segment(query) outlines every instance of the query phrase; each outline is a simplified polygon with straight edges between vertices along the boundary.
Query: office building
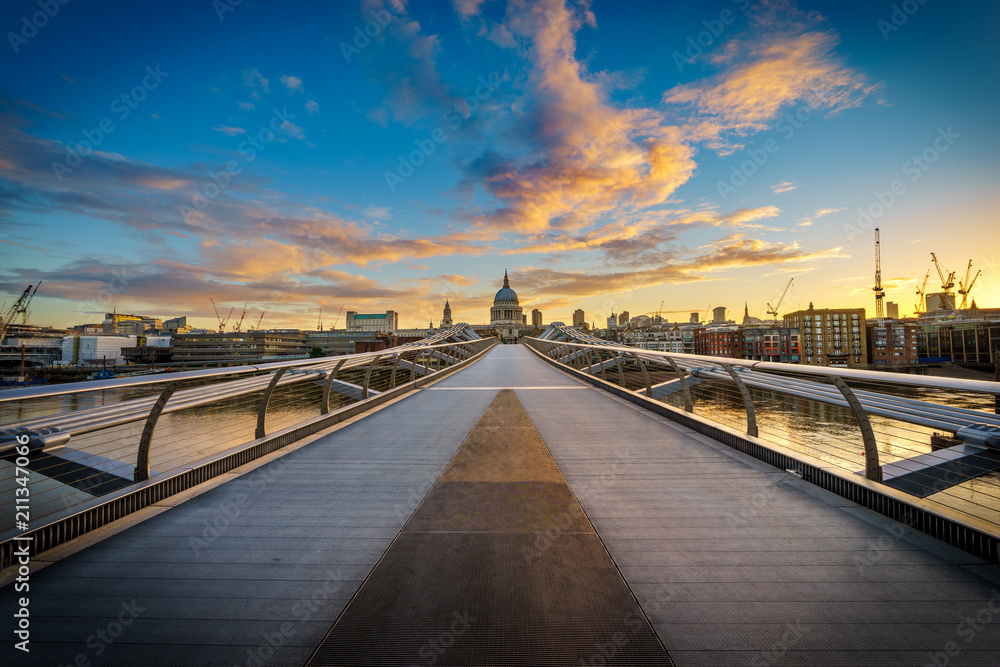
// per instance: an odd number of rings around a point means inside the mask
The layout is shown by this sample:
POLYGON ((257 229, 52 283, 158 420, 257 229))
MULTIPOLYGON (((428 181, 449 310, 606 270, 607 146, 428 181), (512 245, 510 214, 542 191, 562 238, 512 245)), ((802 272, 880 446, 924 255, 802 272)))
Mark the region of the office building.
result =
POLYGON ((801 334, 799 329, 795 328, 770 326, 753 326, 741 328, 740 333, 742 358, 748 360, 787 363, 801 363, 801 334))
POLYGON ((915 332, 915 325, 890 319, 885 321, 880 325, 874 321, 867 324, 867 347, 869 363, 877 367, 882 366, 907 365, 916 364, 918 360, 918 353, 915 332))
POLYGON ((249 362, 291 357, 306 357, 309 351, 306 346, 307 338, 306 334, 296 330, 272 330, 266 331, 232 332, 197 334, 183 334, 175 336, 173 340, 173 361, 178 363, 205 362, 249 362))
POLYGON ((784 315, 783 322, 785 327, 799 330, 802 350, 801 363, 806 365, 859 368, 868 367, 867 338, 865 312, 864 308, 850 309, 815 309, 811 302, 809 308, 784 315))
POLYGON ((364 314, 353 311, 347 311, 346 330, 354 332, 370 332, 387 334, 392 333, 398 328, 398 315, 395 311, 389 310, 384 313, 372 314, 364 314))

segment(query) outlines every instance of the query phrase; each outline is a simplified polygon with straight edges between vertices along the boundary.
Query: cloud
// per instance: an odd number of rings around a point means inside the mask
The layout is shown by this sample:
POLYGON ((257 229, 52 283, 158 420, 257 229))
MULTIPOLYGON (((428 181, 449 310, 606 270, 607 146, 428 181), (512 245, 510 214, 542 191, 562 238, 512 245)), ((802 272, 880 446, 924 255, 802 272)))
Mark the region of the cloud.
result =
POLYGON ((840 247, 812 252, 801 249, 798 245, 752 239, 740 234, 734 234, 704 246, 684 260, 667 262, 630 271, 599 272, 589 271, 568 272, 545 268, 518 269, 515 274, 519 294, 529 298, 543 295, 547 298, 581 299, 608 295, 610 285, 626 286, 630 290, 666 284, 677 284, 714 279, 712 273, 766 265, 799 264, 833 258, 843 257, 840 247))
POLYGON ((255 105, 252 102, 238 101, 237 104, 238 107, 243 110, 251 110, 255 109, 255 105))
POLYGON ((693 150, 683 142, 679 128, 668 127, 662 114, 652 109, 637 108, 621 110, 614 108, 599 77, 589 75, 575 57, 576 33, 586 25, 597 25, 586 1, 571 9, 560 0, 537 2, 514 0, 509 5, 505 26, 520 43, 531 66, 525 85, 524 113, 514 117, 501 142, 491 142, 495 149, 470 162, 466 170, 467 183, 480 183, 499 203, 494 209, 475 218, 478 224, 526 233, 537 233, 552 227, 575 229, 587 226, 595 217, 617 211, 634 211, 665 202, 679 185, 687 181, 694 171, 693 150))
POLYGON ((479 14, 481 10, 484 0, 451 0, 455 9, 463 19, 466 19, 479 14))
POLYGON ((236 136, 242 134, 246 134, 246 130, 241 127, 236 127, 221 125, 212 128, 216 131, 221 132, 227 136, 236 136))
POLYGON ((362 213, 369 218, 382 219, 386 219, 391 217, 390 211, 389 207, 381 207, 371 206, 364 209, 362 213))
POLYGON ((306 140, 304 129, 300 126, 290 121, 286 120, 281 124, 281 131, 288 135, 290 137, 302 141, 306 140))
POLYGON ((280 77, 280 82, 285 85, 289 93, 303 90, 303 83, 301 79, 295 76, 285 75, 280 77))
POLYGON ((840 208, 822 208, 817 210, 812 214, 802 219, 796 226, 799 227, 808 227, 813 225, 813 218, 821 218, 831 214, 845 210, 847 209, 842 207, 840 208))
POLYGON ((796 189, 799 187, 794 184, 788 181, 771 186, 771 190, 776 194, 778 194, 796 189))
POLYGON ((750 37, 731 39, 709 55, 708 63, 720 69, 718 73, 696 82, 679 85, 665 92, 662 99, 665 103, 690 112, 704 138, 713 138, 725 132, 733 132, 738 136, 768 128, 787 107, 804 103, 814 111, 830 115, 861 105, 865 99, 880 92, 885 86, 880 83, 872 83, 861 73, 846 66, 833 52, 840 39, 832 30, 820 30, 817 25, 823 20, 818 15, 799 12, 789 3, 765 2, 753 13, 750 37))
POLYGON ((459 254, 479 255, 487 251, 483 239, 472 233, 455 233, 411 239, 385 232, 376 233, 372 228, 278 196, 258 197, 263 187, 259 178, 247 173, 234 180, 205 209, 183 218, 178 206, 192 204, 192 196, 210 180, 204 167, 195 173, 161 167, 96 150, 60 182, 53 176, 51 164, 65 157, 65 147, 57 142, 28 135, 15 126, 22 120, 0 114, 0 151, 12 168, 0 171, 0 213, 9 219, 40 212, 97 219, 118 225, 127 233, 134 232, 144 243, 160 238, 148 232, 181 233, 202 241, 192 259, 206 263, 205 273, 224 280, 231 262, 212 249, 231 243, 234 257, 257 253, 260 267, 269 267, 273 258, 294 257, 297 267, 307 271, 319 266, 346 263, 364 267, 369 264, 459 254), (262 238, 281 245, 260 246, 257 241, 262 238))
POLYGON ((425 34, 419 22, 410 18, 406 12, 406 1, 362 0, 362 14, 367 17, 373 11, 378 12, 387 11, 392 18, 385 30, 377 37, 382 43, 380 50, 370 52, 365 61, 378 78, 390 82, 381 105, 369 111, 368 117, 383 125, 389 122, 398 122, 409 125, 440 115, 442 109, 460 100, 461 96, 452 92, 437 69, 437 59, 441 52, 441 39, 435 34, 425 34))
POLYGON ((667 245, 677 241, 680 233, 691 229, 719 227, 730 229, 774 229, 756 223, 756 221, 777 217, 781 212, 776 206, 767 206, 751 209, 741 209, 725 214, 710 209, 698 211, 683 210, 649 212, 627 217, 580 234, 556 233, 532 235, 503 254, 556 253, 587 251, 602 251, 608 264, 619 266, 643 266, 656 263, 675 251, 667 245))
POLYGON ((244 86, 251 89, 250 97, 254 100, 262 100, 261 93, 269 93, 269 80, 261 75, 257 68, 252 68, 243 72, 244 82, 244 86))
POLYGON ((453 285, 464 286, 472 285, 477 283, 478 279, 455 274, 442 274, 441 278, 447 282, 453 284, 453 285))
POLYGON ((313 100, 307 100, 305 104, 305 109, 311 114, 320 114, 320 105, 313 100))
POLYGON ((812 217, 817 218, 823 217, 830 214, 846 210, 843 206, 839 208, 825 208, 819 209, 812 214, 812 217))

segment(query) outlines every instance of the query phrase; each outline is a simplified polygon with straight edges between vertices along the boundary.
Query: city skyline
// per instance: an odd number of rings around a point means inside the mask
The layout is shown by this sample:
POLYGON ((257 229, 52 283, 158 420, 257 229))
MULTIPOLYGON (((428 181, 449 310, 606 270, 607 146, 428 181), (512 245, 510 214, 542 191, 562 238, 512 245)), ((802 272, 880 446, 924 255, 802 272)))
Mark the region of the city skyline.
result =
POLYGON ((928 293, 939 287, 930 252, 962 279, 969 259, 982 272, 972 296, 982 308, 1000 306, 996 176, 999 50, 991 31, 1000 16, 996 3, 704 2, 682 8, 639 2, 624 10, 600 0, 393 2, 364 1, 285 9, 265 3, 179 2, 155 25, 136 4, 104 2, 99 9, 69 2, 37 20, 38 2, 9 2, 0 12, 5 37, 0 78, 0 299, 11 304, 28 283, 45 282, 32 305, 32 323, 62 326, 94 321, 113 309, 167 318, 185 314, 195 326, 216 327, 211 298, 271 327, 314 328, 320 307, 328 323, 339 311, 400 312, 402 328, 437 324, 447 298, 457 321, 484 322, 506 267, 526 313, 539 308, 545 320, 571 322, 578 307, 598 324, 612 312, 650 313, 664 302, 673 322, 723 304, 739 321, 744 303, 761 319, 794 275, 781 312, 818 307, 863 308, 874 317, 874 228, 879 226, 885 297, 909 315, 926 270, 928 293))

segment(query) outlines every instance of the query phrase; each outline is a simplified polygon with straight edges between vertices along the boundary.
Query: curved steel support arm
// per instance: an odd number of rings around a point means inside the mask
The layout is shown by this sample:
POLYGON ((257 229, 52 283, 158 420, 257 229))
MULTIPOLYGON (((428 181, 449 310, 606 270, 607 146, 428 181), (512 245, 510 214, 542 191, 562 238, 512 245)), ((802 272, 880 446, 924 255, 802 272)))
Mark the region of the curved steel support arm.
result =
POLYGON ((622 368, 621 359, 621 355, 616 351, 612 351, 617 367, 619 378, 620 386, 624 388, 625 386, 625 380, 624 373, 622 368))
POLYGON ((745 405, 747 422, 747 434, 753 437, 758 437, 758 429, 756 419, 754 403, 748 389, 742 379, 731 364, 721 364, 723 368, 727 371, 734 381, 739 389, 745 405))
POLYGON ((601 379, 606 381, 606 371, 603 358, 599 349, 592 349, 592 351, 596 357, 598 361, 598 365, 600 370, 601 379))
POLYGON ((667 360, 678 377, 680 381, 685 401, 685 412, 693 412, 693 401, 692 397, 685 373, 679 366, 673 358, 667 356, 667 360))
POLYGON ((153 434, 159 418, 168 401, 182 382, 178 380, 170 383, 164 388, 150 412, 147 418, 141 435, 133 477, 135 482, 148 480, 150 475, 150 449, 153 434))
POLYGON ((368 398, 368 391, 370 379, 373 371, 378 362, 384 355, 376 355, 369 366, 366 371, 362 388, 361 400, 364 400, 368 398))
POLYGON ((324 391, 321 403, 321 415, 329 414, 330 396, 333 382, 341 368, 345 363, 347 359, 342 359, 331 372, 324 386, 324 391))
POLYGON ((633 357, 640 367, 644 377, 646 389, 646 396, 650 398, 653 397, 650 377, 645 364, 639 356, 634 352, 628 353, 633 357))
POLYGON ((396 378, 397 370, 401 357, 401 353, 394 354, 394 362, 392 368, 390 383, 390 388, 396 388, 396 378))
POLYGON ((827 380, 838 388, 855 414, 863 440, 865 458, 866 478, 879 483, 883 481, 882 469, 880 465, 876 439, 866 412, 854 393, 842 378, 833 375, 827 380))
POLYGON ((255 434, 255 438, 263 438, 266 434, 266 414, 269 401, 278 382, 288 369, 287 367, 278 370, 267 386, 261 399, 258 410, 257 423, 255 434))

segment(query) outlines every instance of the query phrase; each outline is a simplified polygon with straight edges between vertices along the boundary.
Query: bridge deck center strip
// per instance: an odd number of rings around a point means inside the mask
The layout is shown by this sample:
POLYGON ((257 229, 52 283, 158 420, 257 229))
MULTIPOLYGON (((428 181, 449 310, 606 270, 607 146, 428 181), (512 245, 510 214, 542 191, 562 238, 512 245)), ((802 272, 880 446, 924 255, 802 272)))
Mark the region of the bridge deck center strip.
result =
POLYGON ((514 393, 509 389, 500 391, 450 463, 327 636, 308 665, 581 665, 672 665, 663 648, 514 393))

